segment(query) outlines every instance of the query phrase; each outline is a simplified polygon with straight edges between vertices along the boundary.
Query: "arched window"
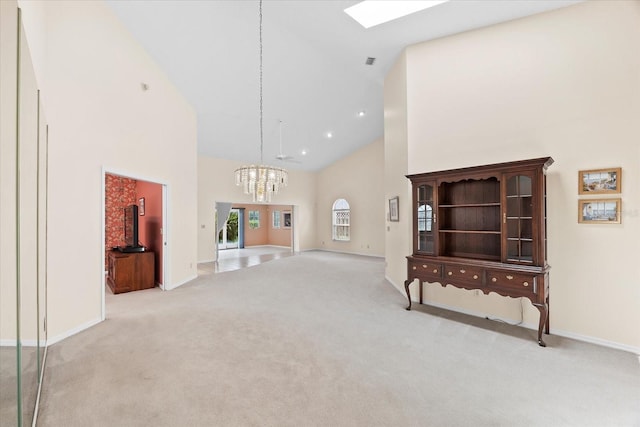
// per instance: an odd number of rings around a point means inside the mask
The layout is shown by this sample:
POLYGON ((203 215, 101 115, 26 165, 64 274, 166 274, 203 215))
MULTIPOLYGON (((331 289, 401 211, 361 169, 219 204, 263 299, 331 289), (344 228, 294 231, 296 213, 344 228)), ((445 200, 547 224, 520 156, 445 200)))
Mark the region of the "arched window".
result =
POLYGON ((433 215, 431 206, 427 204, 423 204, 418 207, 418 231, 432 231, 432 219, 433 215))
POLYGON ((334 203, 332 212, 333 236, 333 240, 342 241, 350 241, 350 207, 348 203, 345 199, 337 199, 334 203))

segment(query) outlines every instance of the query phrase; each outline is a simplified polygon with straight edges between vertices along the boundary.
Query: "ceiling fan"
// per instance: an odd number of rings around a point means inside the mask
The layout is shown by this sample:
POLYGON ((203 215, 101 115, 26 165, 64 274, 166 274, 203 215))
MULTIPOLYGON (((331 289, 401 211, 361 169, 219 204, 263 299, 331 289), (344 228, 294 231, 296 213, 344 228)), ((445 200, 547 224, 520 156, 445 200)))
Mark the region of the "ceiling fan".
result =
POLYGON ((279 120, 279 132, 280 136, 279 145, 279 152, 275 157, 277 160, 290 162, 295 163, 302 163, 291 156, 283 153, 282 146, 282 124, 283 124, 282 120, 279 120))

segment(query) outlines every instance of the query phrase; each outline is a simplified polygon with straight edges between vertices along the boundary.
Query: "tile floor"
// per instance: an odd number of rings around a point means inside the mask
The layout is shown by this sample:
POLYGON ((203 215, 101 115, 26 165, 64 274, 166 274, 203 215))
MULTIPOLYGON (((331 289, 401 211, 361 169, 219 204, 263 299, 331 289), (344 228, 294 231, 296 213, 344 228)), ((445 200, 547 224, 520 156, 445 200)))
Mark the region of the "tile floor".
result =
POLYGON ((240 249, 227 249, 219 251, 219 258, 216 262, 198 263, 198 275, 205 275, 236 270, 260 264, 268 261, 293 255, 290 248, 273 246, 259 246, 240 249))

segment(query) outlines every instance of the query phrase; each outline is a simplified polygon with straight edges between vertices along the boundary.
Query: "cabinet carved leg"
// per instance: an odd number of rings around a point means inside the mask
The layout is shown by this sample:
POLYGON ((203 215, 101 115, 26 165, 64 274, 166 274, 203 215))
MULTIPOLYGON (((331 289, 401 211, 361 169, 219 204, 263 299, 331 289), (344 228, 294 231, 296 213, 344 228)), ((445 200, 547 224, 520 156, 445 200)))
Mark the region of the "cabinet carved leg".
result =
MULTIPOLYGON (((548 317, 548 307, 546 303, 542 304, 533 304, 539 310, 540 314, 538 332, 538 342, 541 347, 547 347, 542 338, 543 329, 548 325, 547 321, 548 317)), ((548 334, 548 328, 547 331, 548 334)))
POLYGON ((411 310, 411 305, 412 303, 410 293, 409 286, 411 283, 411 281, 407 280, 404 283, 404 285, 408 300, 408 305, 406 308, 406 310, 411 310))
POLYGON ((545 334, 547 334, 548 335, 550 333, 549 328, 550 323, 549 316, 550 318, 549 311, 549 298, 548 295, 546 299, 547 311, 547 315, 545 327, 545 334))

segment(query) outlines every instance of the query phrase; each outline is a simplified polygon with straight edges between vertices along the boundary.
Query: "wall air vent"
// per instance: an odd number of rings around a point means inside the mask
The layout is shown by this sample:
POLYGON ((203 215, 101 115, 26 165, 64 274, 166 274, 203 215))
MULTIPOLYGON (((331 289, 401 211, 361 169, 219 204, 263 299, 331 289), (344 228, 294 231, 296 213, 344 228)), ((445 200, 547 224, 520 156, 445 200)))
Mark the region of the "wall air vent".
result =
POLYGON ((373 65, 376 59, 377 58, 371 57, 367 57, 366 61, 365 62, 366 65, 373 65))

